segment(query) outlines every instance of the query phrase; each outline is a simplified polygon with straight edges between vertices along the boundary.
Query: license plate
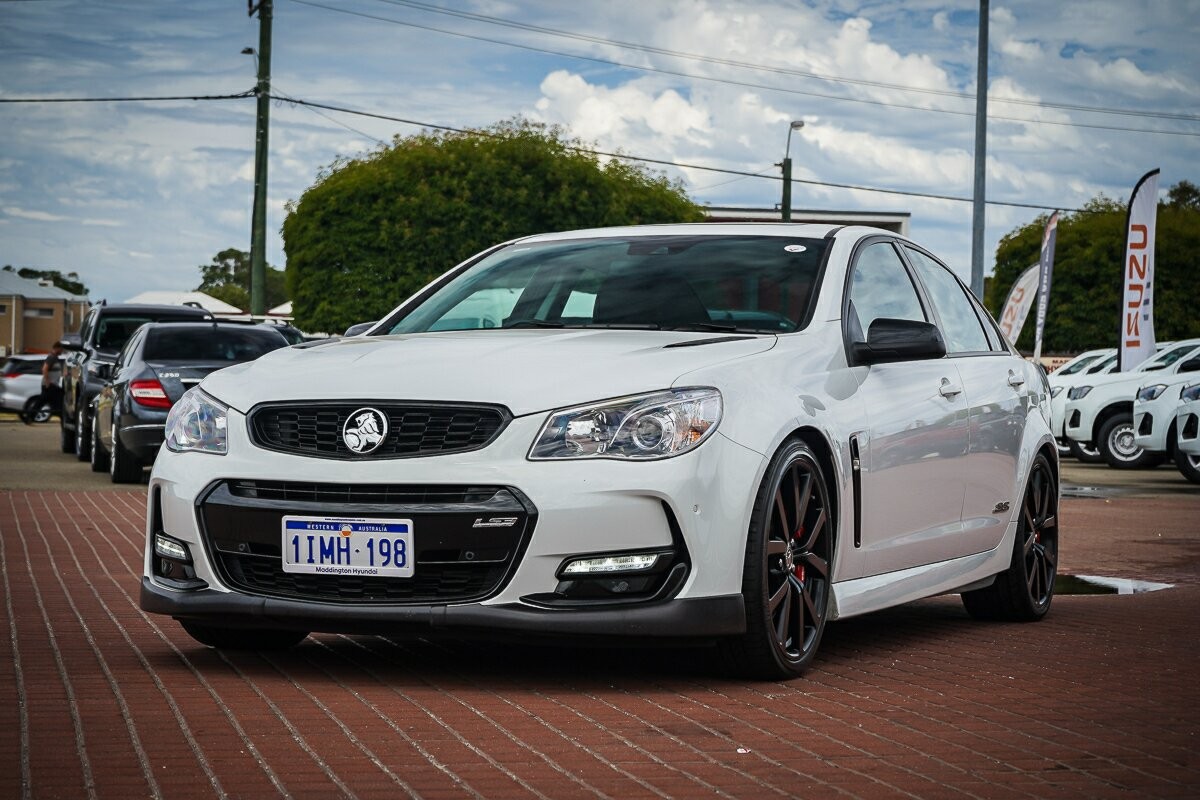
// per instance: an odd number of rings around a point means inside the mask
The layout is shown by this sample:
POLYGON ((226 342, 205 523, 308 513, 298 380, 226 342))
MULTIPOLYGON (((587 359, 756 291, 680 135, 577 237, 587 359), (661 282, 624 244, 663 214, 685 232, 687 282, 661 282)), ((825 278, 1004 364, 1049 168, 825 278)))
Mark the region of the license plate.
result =
POLYGON ((311 574, 410 577, 414 574, 413 525, 411 520, 292 516, 284 516, 282 523, 282 567, 285 572, 311 574))

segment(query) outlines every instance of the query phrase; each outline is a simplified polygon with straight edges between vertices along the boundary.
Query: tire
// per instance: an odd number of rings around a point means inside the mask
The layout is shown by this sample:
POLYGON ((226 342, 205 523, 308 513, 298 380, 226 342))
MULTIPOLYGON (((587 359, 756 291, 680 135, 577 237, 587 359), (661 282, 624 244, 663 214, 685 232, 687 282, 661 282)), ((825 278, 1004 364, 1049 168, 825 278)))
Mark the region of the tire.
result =
POLYGON ((202 644, 218 649, 239 650, 278 650, 287 649, 301 642, 308 636, 308 632, 300 631, 265 629, 220 628, 189 621, 180 620, 180 624, 191 637, 202 644))
POLYGON ((1069 438, 1067 447, 1070 456, 1082 463, 1091 464, 1104 463, 1104 458, 1097 447, 1092 443, 1082 443, 1069 438))
POLYGON ((1009 567, 997 576, 991 585, 977 590, 961 593, 962 602, 968 613, 975 619, 1030 622, 1039 620, 1045 616, 1052 602, 1057 571, 1058 541, 1058 494, 1056 477, 1045 454, 1038 454, 1034 461, 1021 503, 1013 552, 1009 567))
POLYGON ((60 416, 60 449, 63 454, 76 454, 76 441, 74 432, 67 428, 65 419, 65 415, 60 416))
POLYGON ((108 465, 112 483, 137 483, 141 481, 142 475, 142 465, 130 451, 124 447, 120 439, 120 431, 114 419, 112 427, 112 446, 108 459, 108 465))
POLYGON ((1135 432, 1131 413, 1118 413, 1109 418, 1101 425, 1096 442, 1104 461, 1113 469, 1137 469, 1157 465, 1162 460, 1154 454, 1136 446, 1134 439, 1135 432))
POLYGON ((40 394, 29 399, 25 404, 21 412, 21 419, 28 424, 36 423, 39 424, 44 423, 49 421, 53 412, 53 405, 40 394))
POLYGON ((110 466, 110 458, 108 453, 104 450, 100 441, 97 426, 93 425, 92 441, 89 460, 91 471, 97 473, 102 473, 108 471, 110 466))
POLYGON ((722 651, 731 668, 742 676, 756 679, 775 680, 798 677, 812 663, 823 635, 830 603, 835 524, 825 475, 813 451, 800 440, 789 440, 774 456, 756 496, 747 539, 742 586, 747 618, 746 634, 720 642, 722 651))
POLYGON ((1177 468, 1182 475, 1188 480, 1194 483, 1200 484, 1200 455, 1189 455, 1176 448, 1174 452, 1174 461, 1177 468))
POLYGON ((88 461, 90 457, 91 431, 91 427, 88 423, 86 409, 81 408, 77 413, 76 417, 75 440, 75 447, 74 451, 79 461, 88 461))

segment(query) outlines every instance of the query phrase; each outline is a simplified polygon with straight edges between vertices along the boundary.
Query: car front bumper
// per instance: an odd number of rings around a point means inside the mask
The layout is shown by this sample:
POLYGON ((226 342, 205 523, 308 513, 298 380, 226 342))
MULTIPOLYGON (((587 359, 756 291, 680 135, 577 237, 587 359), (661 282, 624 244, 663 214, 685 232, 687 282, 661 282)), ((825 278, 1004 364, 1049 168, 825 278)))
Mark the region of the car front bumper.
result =
MULTIPOLYGON (((249 441, 243 415, 229 411, 229 455, 161 451, 150 479, 142 606, 147 611, 235 627, 265 627, 352 632, 434 627, 506 630, 527 633, 684 637, 728 635, 744 629, 741 584, 750 509, 766 459, 717 433, 691 453, 658 461, 530 461, 525 457, 545 418, 543 414, 514 419, 493 443, 479 451, 407 459, 343 461, 283 454, 258 448, 249 441), (272 577, 253 587, 238 582, 237 548, 249 552, 282 539, 281 518, 288 514, 391 517, 401 513, 414 517, 415 550, 441 536, 439 548, 481 533, 469 530, 476 511, 425 505, 377 507, 372 514, 364 504, 261 502, 228 497, 227 488, 270 483, 325 487, 499 487, 520 498, 528 512, 527 529, 501 579, 474 598, 446 600, 414 593, 413 600, 392 602, 372 595, 363 601, 271 588, 272 577), (560 571, 568 559, 650 550, 672 552, 676 566, 661 591, 633 597, 589 597, 558 602, 564 582, 560 571), (153 535, 159 530, 189 547, 195 588, 182 588, 163 577, 153 551, 153 535), (219 495, 227 513, 213 513, 219 495)), ((414 578, 422 576, 422 560, 417 557, 414 578)))

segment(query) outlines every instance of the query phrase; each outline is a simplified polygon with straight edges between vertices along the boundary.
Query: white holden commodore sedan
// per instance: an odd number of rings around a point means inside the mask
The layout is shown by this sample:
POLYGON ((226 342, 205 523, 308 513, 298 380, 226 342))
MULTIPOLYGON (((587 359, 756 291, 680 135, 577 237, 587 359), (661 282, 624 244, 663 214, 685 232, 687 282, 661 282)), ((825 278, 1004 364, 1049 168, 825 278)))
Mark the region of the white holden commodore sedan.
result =
POLYGON ((828 622, 939 594, 959 592, 970 615, 987 619, 1038 620, 1051 605, 1058 550, 1058 473, 1045 378, 1008 346, 991 318, 945 265, 908 239, 863 227, 704 224, 603 229, 532 236, 491 248, 444 274, 359 337, 294 346, 210 375, 173 408, 149 487, 142 608, 175 617, 196 640, 218 648, 285 648, 311 632, 462 632, 712 641, 743 674, 773 679, 796 676, 812 662, 828 622))

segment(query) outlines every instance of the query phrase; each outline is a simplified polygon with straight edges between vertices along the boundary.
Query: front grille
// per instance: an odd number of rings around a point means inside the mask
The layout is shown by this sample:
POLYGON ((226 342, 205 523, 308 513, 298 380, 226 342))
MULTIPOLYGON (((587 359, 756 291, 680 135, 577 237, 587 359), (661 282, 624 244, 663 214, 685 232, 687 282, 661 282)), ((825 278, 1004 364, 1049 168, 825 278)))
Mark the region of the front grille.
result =
POLYGON ((274 481, 234 480, 217 483, 204 497, 199 506, 205 547, 219 576, 230 588, 253 595, 353 604, 425 604, 479 600, 495 594, 510 577, 530 537, 537 513, 529 502, 514 489, 498 486, 443 485, 339 484, 274 481), (413 523, 413 574, 412 578, 300 574, 282 570, 282 518, 287 515, 410 519, 413 523), (490 521, 494 517, 515 519, 511 527, 474 527, 478 521, 490 521))
POLYGON ((363 402, 313 402, 263 405, 252 410, 249 416, 250 437, 258 446, 275 451, 337 459, 369 459, 415 457, 474 450, 487 446, 500 432, 512 417, 505 408, 496 406, 414 403, 377 403, 363 402), (360 455, 347 448, 342 440, 342 429, 350 415, 364 407, 372 407, 388 418, 388 432, 383 442, 370 454, 360 455))

